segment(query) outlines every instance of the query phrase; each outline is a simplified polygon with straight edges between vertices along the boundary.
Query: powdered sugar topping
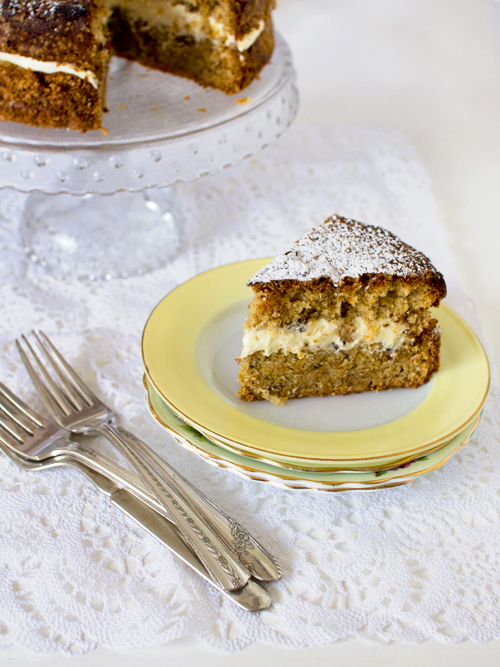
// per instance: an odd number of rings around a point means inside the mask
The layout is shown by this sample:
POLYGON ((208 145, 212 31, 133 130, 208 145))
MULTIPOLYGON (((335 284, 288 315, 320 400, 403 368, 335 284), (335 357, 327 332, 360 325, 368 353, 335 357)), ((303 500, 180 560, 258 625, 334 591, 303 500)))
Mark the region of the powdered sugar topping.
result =
POLYGON ((274 281, 287 280, 309 281, 324 277, 330 278, 336 286, 346 277, 358 278, 365 274, 382 273, 402 277, 421 275, 426 272, 438 273, 427 257, 402 241, 388 230, 334 215, 328 219, 320 226, 311 230, 296 241, 290 250, 278 256, 256 273, 249 281, 248 286, 274 281))

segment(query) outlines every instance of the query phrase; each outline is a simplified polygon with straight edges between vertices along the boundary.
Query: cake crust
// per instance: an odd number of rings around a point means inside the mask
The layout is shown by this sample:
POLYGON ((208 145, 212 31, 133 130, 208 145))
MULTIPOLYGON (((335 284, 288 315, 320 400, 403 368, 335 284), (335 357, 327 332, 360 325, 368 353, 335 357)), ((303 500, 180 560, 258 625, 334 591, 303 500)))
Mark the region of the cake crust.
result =
POLYGON ((99 7, 93 0, 65 0, 56 3, 45 0, 30 0, 26 3, 19 0, 4 0, 0 5, 0 51, 47 61, 55 61, 63 63, 78 63, 82 69, 98 70, 102 65, 100 54, 105 46, 99 42, 95 39, 92 13, 99 7))
POLYGON ((305 283, 328 280, 335 286, 373 276, 399 277, 412 281, 432 278, 439 293, 444 297, 446 293, 446 287, 443 276, 423 253, 415 249, 384 228, 363 223, 334 214, 318 228, 314 228, 295 242, 291 249, 274 259, 251 278, 248 285, 253 287, 268 284, 278 287, 278 283, 294 281, 305 283))

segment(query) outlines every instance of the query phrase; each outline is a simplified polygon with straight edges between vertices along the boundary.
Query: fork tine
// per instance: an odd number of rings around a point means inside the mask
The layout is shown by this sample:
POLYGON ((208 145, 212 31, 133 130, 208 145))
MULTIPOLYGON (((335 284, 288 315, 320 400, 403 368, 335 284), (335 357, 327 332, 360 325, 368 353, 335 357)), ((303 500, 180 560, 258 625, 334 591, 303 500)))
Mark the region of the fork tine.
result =
POLYGON ((2 422, 2 415, 7 417, 16 424, 26 433, 30 435, 34 434, 37 428, 41 426, 31 419, 26 417, 17 407, 16 405, 12 403, 0 392, 0 425, 2 422))
MULTIPOLYGON (((42 355, 49 366, 52 370, 57 380, 54 384, 68 402, 69 406, 74 406, 78 411, 90 405, 85 396, 79 391, 75 389, 74 385, 67 376, 65 370, 61 368, 51 351, 41 339, 38 333, 33 330, 32 335, 35 340, 42 355)), ((39 356, 37 362, 40 366, 42 365, 39 356)), ((52 378, 47 372, 46 377, 52 378)), ((33 348, 31 353, 35 354, 33 348)))
POLYGON ((2 444, 10 450, 17 451, 20 443, 15 440, 8 432, 4 431, 2 427, 0 427, 0 443, 2 444))
POLYGON ((34 434, 29 431, 24 431, 20 425, 13 420, 11 416, 8 412, 4 410, 2 405, 0 405, 0 427, 13 438, 21 444, 22 444, 27 437, 34 434))
POLYGON ((2 383, 0 381, 0 394, 8 403, 16 408, 32 422, 33 422, 40 427, 46 426, 46 420, 33 409, 31 408, 23 401, 18 397, 2 383))
POLYGON ((68 363, 43 331, 39 331, 39 337, 35 332, 35 335, 43 351, 45 352, 47 360, 51 363, 54 369, 58 373, 58 377, 62 378, 60 371, 56 366, 57 361, 67 374, 70 381, 74 388, 87 403, 89 406, 100 402, 88 387, 68 363), (40 339, 40 336, 43 338, 43 344, 40 339))
POLYGON ((48 373, 25 336, 22 336, 23 341, 30 351, 40 370, 45 380, 50 385, 50 390, 42 380, 40 376, 34 368, 29 358, 19 340, 15 341, 22 360, 35 386, 39 392, 43 400, 49 408, 51 412, 61 418, 70 414, 73 412, 73 408, 61 393, 58 387, 48 373))

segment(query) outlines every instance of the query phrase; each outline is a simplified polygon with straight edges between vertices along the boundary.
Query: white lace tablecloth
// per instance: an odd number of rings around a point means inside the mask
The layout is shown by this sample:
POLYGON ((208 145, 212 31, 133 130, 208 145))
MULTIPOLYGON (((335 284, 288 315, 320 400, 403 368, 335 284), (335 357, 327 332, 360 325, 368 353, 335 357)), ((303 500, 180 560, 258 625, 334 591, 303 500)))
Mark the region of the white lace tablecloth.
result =
POLYGON ((269 587, 274 603, 268 611, 258 614, 245 613, 215 591, 110 504, 81 473, 69 470, 24 472, 0 454, 0 647, 19 645, 40 652, 84 653, 102 645, 118 648, 158 644, 193 634, 219 650, 236 651, 257 640, 283 646, 320 645, 353 636, 385 644, 394 640, 458 642, 466 638, 481 642, 500 637, 498 586, 500 575, 500 423, 498 393, 492 393, 480 428, 469 444, 442 468, 404 487, 369 493, 330 494, 279 490, 267 484, 248 481, 211 467, 177 445, 148 414, 142 385, 141 332, 150 311, 170 289, 199 272, 226 263, 280 252, 298 236, 334 212, 386 227, 426 253, 447 278, 450 303, 478 330, 472 306, 460 290, 425 170, 404 140, 392 130, 357 128, 317 129, 295 128, 270 148, 231 170, 179 187, 186 223, 183 250, 170 266, 144 277, 105 283, 57 282, 28 261, 19 246, 18 223, 25 196, 14 192, 0 192, 0 379, 42 411, 15 349, 13 338, 36 327, 45 330, 101 396, 123 415, 123 423, 158 450, 209 497, 245 525, 277 556, 284 568, 283 580, 269 587))

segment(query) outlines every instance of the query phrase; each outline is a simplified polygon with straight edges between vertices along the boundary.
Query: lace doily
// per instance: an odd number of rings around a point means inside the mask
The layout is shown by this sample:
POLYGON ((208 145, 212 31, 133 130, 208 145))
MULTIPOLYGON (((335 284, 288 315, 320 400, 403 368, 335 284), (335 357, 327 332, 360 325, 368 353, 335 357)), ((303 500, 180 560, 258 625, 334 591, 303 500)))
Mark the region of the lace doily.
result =
POLYGON ((218 650, 236 651, 255 641, 296 647, 325 644, 352 636, 383 643, 397 640, 458 642, 466 638, 482 642, 500 636, 498 581, 500 574, 500 420, 498 391, 491 393, 481 427, 468 445, 442 468, 404 487, 369 493, 330 494, 280 490, 267 484, 248 481, 209 466, 177 445, 149 415, 143 390, 140 339, 143 326, 154 305, 174 286, 201 271, 231 261, 279 253, 310 228, 335 213, 386 227, 426 254, 447 279, 450 304, 477 327, 472 306, 460 290, 425 171, 412 150, 398 134, 389 130, 356 128, 308 129, 295 127, 272 147, 231 170, 179 187, 186 223, 183 250, 167 268, 139 278, 105 283, 57 282, 26 259, 19 244, 19 216, 26 196, 6 190, 0 194, 0 296, 2 307, 0 378, 17 393, 43 411, 15 350, 13 338, 36 327, 45 330, 79 370, 87 382, 123 416, 123 423, 162 454, 207 495, 236 518, 278 557, 284 568, 283 580, 268 587, 275 604, 261 614, 245 613, 215 591, 110 504, 81 473, 65 469, 37 472, 23 471, 0 454, 0 647, 19 645, 40 652, 84 653, 100 645, 118 648, 157 644, 193 634, 218 650))

